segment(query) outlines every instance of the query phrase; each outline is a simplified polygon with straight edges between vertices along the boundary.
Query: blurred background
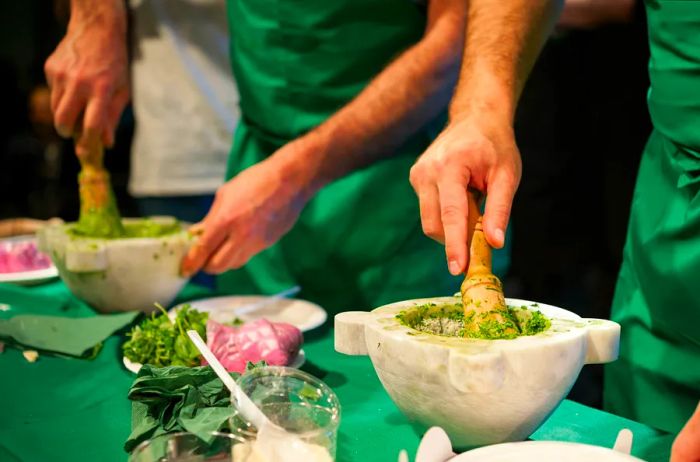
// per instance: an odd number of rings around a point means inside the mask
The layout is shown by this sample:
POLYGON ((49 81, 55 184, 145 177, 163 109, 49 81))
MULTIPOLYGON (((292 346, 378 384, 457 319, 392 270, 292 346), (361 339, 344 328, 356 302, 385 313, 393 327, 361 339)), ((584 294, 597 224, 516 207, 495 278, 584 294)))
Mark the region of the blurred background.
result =
MULTIPOLYGON (((511 246, 511 267, 504 281, 508 297, 532 299, 564 307, 587 317, 608 317, 623 245, 638 162, 650 128, 645 98, 648 85, 647 66, 648 54, 642 4, 633 0, 586 2, 587 8, 577 7, 585 2, 567 2, 567 9, 531 75, 520 104, 516 120, 516 132, 523 159, 523 177, 512 213, 511 246)), ((70 140, 62 140, 55 132, 42 65, 63 35, 69 14, 66 1, 26 0, 19 2, 1 2, 0 14, 0 219, 14 217, 77 219, 79 206, 76 176, 79 168, 70 140)), ((114 149, 107 152, 106 161, 123 216, 139 216, 135 201, 127 191, 134 120, 128 108, 121 120, 114 149)), ((571 398, 593 406, 600 407, 602 368, 587 367, 572 392, 571 398)))

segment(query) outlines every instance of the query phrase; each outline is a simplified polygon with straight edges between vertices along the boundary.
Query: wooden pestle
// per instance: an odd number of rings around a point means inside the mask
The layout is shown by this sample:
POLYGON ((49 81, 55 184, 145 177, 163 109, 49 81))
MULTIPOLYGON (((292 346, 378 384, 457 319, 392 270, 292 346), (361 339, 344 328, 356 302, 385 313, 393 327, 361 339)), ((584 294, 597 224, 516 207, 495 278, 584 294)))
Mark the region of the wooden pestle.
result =
MULTIPOLYGON (((92 237, 103 237, 107 238, 123 236, 125 232, 123 227, 113 191, 111 185, 109 173, 105 170, 103 162, 104 150, 102 143, 99 139, 89 141, 87 153, 78 157, 82 168, 79 174, 80 216, 76 230, 81 234, 92 237)), ((80 134, 75 134, 75 140, 79 139, 80 134)))
POLYGON ((496 325, 501 336, 518 335, 518 329, 511 321, 507 308, 501 282, 492 272, 492 250, 486 239, 483 229, 482 218, 475 193, 469 192, 469 203, 468 228, 471 232, 471 242, 469 242, 469 262, 465 279, 461 286, 461 291, 465 316, 465 329, 479 337, 482 324, 487 321, 488 330, 492 331, 496 325))

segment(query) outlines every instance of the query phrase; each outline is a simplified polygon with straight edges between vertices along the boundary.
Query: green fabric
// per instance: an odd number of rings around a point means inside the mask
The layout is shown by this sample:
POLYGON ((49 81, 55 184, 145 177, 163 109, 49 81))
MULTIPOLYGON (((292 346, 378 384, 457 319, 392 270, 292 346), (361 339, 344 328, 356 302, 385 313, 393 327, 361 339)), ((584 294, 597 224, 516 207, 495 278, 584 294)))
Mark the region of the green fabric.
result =
POLYGON ((131 312, 112 315, 92 315, 84 317, 75 317, 70 314, 56 316, 21 314, 46 310, 63 310, 66 306, 67 299, 57 299, 33 295, 29 289, 4 285, 0 293, 0 302, 5 308, 0 314, 0 341, 24 349, 35 349, 47 353, 61 354, 80 357, 93 357, 98 353, 104 340, 115 332, 130 324, 139 314, 139 312, 131 312))
MULTIPOLYGON (((136 376, 125 370, 121 362, 120 343, 123 339, 112 335, 105 343, 103 352, 92 362, 60 357, 47 357, 36 363, 29 364, 17 350, 9 349, 0 355, 0 368, 3 378, 0 382, 0 460, 4 462, 71 462, 80 461, 123 462, 127 459, 122 446, 130 433, 131 407, 127 394, 136 376)), ((334 352, 332 330, 322 328, 306 335, 305 349, 307 362, 303 369, 321 378, 336 391, 341 402, 343 414, 338 437, 338 462, 383 462, 396 459, 399 450, 405 448, 414 455, 420 438, 390 399, 382 387, 368 358, 343 356, 334 352)), ((620 428, 632 428, 635 433, 634 453, 651 462, 667 462, 672 436, 659 434, 646 426, 580 405, 565 401, 532 438, 579 442, 609 446, 620 428)), ((67 299, 67 288, 58 282, 30 289, 38 296, 45 295, 59 299, 67 299)), ((178 301, 205 296, 207 291, 189 285, 178 301)), ((68 304, 83 316, 88 309, 71 298, 68 304)), ((46 311, 45 314, 58 314, 58 311, 46 311)))
POLYGON ((160 368, 145 365, 141 369, 128 394, 128 398, 132 401, 132 418, 131 425, 132 431, 124 447, 129 452, 141 442, 166 433, 185 431, 193 433, 206 441, 211 432, 220 430, 234 414, 230 404, 230 393, 210 367, 180 367, 176 366, 160 368))
POLYGON ((63 312, 68 316, 80 316, 73 310, 69 309, 70 298, 66 297, 50 296, 39 294, 34 288, 24 287, 7 284, 0 284, 0 319, 8 319, 18 314, 63 312))
POLYGON ((378 2, 371 0, 308 0, 292 2, 283 0, 229 0, 228 4, 231 62, 239 93, 243 123, 255 131, 257 137, 283 143, 300 135, 319 124, 349 101, 398 54, 419 40, 424 31, 426 18, 424 8, 409 0, 385 0, 378 2))
MULTIPOLYGON (((421 38, 426 20, 424 8, 409 0, 309 0, 302 2, 275 0, 237 0, 228 2, 232 67, 237 80, 243 116, 237 130, 229 160, 228 178, 264 159, 288 142, 318 125, 351 100, 394 58, 421 38)), ((327 186, 307 205, 296 225, 279 243, 255 257, 243 269, 219 277, 219 289, 232 293, 274 293, 294 285, 302 286, 301 297, 319 304, 331 312, 352 309, 368 309, 398 300, 455 293, 461 281, 447 272, 443 247, 424 236, 420 227, 418 202, 408 180, 410 167, 437 134, 444 120, 440 119, 418 133, 396 152, 387 154, 388 159, 351 174, 327 186)), ((508 250, 495 253, 495 271, 502 276, 508 264, 508 250)))
POLYGON ((700 80, 700 3, 692 0, 646 0, 646 4, 651 56, 649 64, 650 88, 648 98, 649 109, 655 129, 678 145, 689 147, 700 151, 700 130, 697 125, 700 120, 700 92, 697 87, 700 80))
POLYGON ((650 66, 651 86, 648 99, 655 130, 648 141, 639 170, 622 264, 612 308, 612 318, 622 325, 620 360, 607 367, 605 386, 605 405, 608 410, 672 432, 678 431, 689 417, 700 399, 700 306, 698 302, 700 267, 700 90, 700 2, 647 0, 651 57, 650 66))
POLYGON ((622 325, 620 359, 607 367, 605 386, 606 410, 676 433, 688 419, 700 399, 700 308, 698 304, 698 277, 700 270, 700 159, 692 170, 688 168, 688 155, 658 132, 654 132, 649 141, 641 163, 633 204, 623 262, 613 303, 612 318, 622 325))

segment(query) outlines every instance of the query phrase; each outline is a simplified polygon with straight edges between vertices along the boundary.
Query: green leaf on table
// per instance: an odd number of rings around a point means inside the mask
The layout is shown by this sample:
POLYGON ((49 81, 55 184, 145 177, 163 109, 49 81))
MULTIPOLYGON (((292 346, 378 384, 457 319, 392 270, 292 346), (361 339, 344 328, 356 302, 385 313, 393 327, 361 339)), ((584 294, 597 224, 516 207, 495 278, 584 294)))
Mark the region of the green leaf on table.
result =
MULTIPOLYGON (((132 402, 132 432, 125 444, 125 449, 128 453, 141 442, 160 434, 181 431, 188 431, 205 438, 208 433, 220 430, 228 424, 228 420, 235 413, 230 401, 230 393, 210 367, 180 367, 174 366, 160 368, 143 365, 127 396, 132 402)), ((233 378, 237 378, 238 374, 232 373, 233 378)))
POLYGON ((8 344, 23 348, 37 349, 46 352, 78 357, 93 358, 97 355, 103 341, 115 332, 130 324, 141 313, 137 312, 128 312, 119 314, 74 318, 55 316, 31 315, 17 315, 8 319, 0 319, 0 340, 8 344))
MULTIPOLYGON (((159 368, 144 364, 127 395, 132 402, 131 432, 124 446, 126 451, 131 452, 139 443, 162 434, 181 431, 191 432, 207 442, 211 432, 229 430, 229 420, 236 413, 231 403, 230 393, 215 373, 209 366, 189 367, 172 366, 159 368)), ((266 366, 262 361, 255 364, 249 363, 248 370, 266 366)), ((231 372, 231 377, 238 378, 239 374, 231 372)))

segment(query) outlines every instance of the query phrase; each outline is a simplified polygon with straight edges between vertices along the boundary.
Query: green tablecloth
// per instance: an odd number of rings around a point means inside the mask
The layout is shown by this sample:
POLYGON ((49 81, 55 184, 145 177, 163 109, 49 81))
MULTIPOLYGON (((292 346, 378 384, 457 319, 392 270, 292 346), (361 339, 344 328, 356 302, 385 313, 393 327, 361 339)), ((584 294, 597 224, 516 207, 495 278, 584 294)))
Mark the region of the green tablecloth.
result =
MULTIPOLYGON (((103 350, 94 361, 41 356, 37 363, 28 363, 18 350, 7 348, 0 356, 0 462, 26 462, 125 461, 127 456, 121 448, 130 431, 130 404, 125 395, 135 377, 123 367, 120 347, 121 338, 113 336, 106 342, 103 350)), ((321 378, 336 391, 341 401, 343 414, 338 440, 337 461, 395 461, 401 448, 414 455, 420 437, 385 393, 367 357, 348 357, 334 352, 332 330, 326 326, 306 336, 305 351, 308 359, 304 369, 321 378)), ((634 454, 651 462, 667 461, 673 436, 662 434, 646 426, 565 400, 543 426, 533 435, 533 439, 581 442, 611 447, 618 431, 629 427, 635 434, 634 454)), ((72 298, 63 284, 57 282, 32 288, 33 292, 68 299, 69 303, 62 313, 69 315, 85 315, 93 313, 88 307, 72 298)), ((195 286, 188 286, 179 298, 183 300, 207 296, 207 292, 195 286)), ((55 306, 49 306, 44 314, 57 314, 55 306)), ((3 286, 0 284, 0 305, 3 301, 3 286)), ((0 314, 7 317, 14 311, 8 311, 0 314)))

